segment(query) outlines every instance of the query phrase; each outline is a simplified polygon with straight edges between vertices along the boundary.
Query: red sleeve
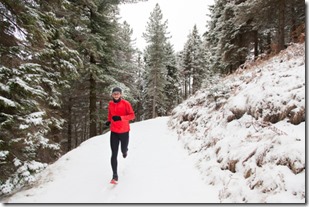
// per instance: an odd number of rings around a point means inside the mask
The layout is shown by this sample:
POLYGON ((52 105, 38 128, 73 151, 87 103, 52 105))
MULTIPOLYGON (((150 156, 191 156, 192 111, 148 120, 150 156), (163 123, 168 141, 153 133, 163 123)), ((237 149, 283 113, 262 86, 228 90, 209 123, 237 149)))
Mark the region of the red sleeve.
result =
POLYGON ((121 116, 122 121, 123 120, 130 121, 135 119, 135 115, 132 107, 130 103, 126 101, 126 113, 128 113, 124 116, 121 116))

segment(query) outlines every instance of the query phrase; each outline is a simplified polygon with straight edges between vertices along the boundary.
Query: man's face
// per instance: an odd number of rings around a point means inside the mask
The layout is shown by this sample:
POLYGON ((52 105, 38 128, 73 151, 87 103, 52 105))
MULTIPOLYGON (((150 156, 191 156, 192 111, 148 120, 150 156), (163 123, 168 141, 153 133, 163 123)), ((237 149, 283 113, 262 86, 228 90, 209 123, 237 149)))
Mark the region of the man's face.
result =
POLYGON ((114 92, 113 91, 112 96, 115 100, 119 100, 117 99, 121 98, 121 93, 119 92, 114 92))

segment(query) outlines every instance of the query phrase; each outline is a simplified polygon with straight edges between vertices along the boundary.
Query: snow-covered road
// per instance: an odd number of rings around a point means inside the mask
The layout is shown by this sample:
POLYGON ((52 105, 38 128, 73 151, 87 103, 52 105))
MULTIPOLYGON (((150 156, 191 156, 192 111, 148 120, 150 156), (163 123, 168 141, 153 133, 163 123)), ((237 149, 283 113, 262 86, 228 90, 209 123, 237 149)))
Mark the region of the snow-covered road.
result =
POLYGON ((131 125, 130 139, 128 156, 125 160, 119 153, 118 160, 118 165, 119 183, 115 186, 109 184, 112 175, 110 163, 110 150, 109 137, 110 133, 95 137, 85 142, 79 147, 68 153, 41 173, 41 177, 35 187, 18 193, 3 202, 16 203, 219 203, 218 194, 218 189, 204 183, 198 171, 194 166, 194 162, 193 157, 189 157, 186 151, 177 140, 177 135, 167 129, 167 125, 168 117, 163 117, 132 124, 131 125))

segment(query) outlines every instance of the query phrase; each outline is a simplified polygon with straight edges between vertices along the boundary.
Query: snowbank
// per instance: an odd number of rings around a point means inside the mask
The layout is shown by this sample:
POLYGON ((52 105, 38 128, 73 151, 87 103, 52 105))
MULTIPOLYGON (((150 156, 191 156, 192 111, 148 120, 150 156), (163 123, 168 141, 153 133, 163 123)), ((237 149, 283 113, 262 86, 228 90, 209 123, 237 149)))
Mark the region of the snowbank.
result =
POLYGON ((199 170, 205 177, 205 182, 214 185, 220 186, 220 202, 257 203, 305 203, 305 44, 295 44, 276 56, 266 61, 252 64, 250 68, 224 78, 218 83, 197 92, 194 96, 175 108, 169 122, 169 126, 177 132, 180 139, 190 154, 194 154, 199 170))

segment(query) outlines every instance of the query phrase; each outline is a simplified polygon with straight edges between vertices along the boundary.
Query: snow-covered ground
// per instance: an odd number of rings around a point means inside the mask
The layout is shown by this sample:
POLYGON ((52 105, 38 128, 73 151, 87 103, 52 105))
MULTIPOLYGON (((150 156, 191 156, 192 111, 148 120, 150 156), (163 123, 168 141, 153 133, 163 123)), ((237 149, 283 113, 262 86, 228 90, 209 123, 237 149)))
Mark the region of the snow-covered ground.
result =
POLYGON ((296 44, 283 51, 278 55, 266 61, 260 61, 247 65, 247 69, 228 76, 207 88, 201 90, 174 110, 169 123, 170 127, 177 131, 179 138, 190 153, 196 157, 196 162, 206 182, 220 188, 219 198, 220 202, 235 203, 304 203, 306 194, 305 189, 305 99, 305 44, 296 44))
POLYGON ((177 140, 177 135, 169 130, 167 126, 168 117, 163 117, 137 123, 131 124, 130 141, 129 146, 128 157, 123 159, 120 152, 118 159, 119 183, 115 186, 109 184, 112 174, 110 163, 110 150, 109 137, 110 133, 95 137, 85 142, 79 147, 71 151, 62 157, 56 162, 45 169, 40 175, 38 180, 33 188, 19 192, 11 197, 1 202, 16 203, 218 203, 218 190, 215 186, 206 185, 194 164, 192 157, 189 157, 187 152, 177 140))

